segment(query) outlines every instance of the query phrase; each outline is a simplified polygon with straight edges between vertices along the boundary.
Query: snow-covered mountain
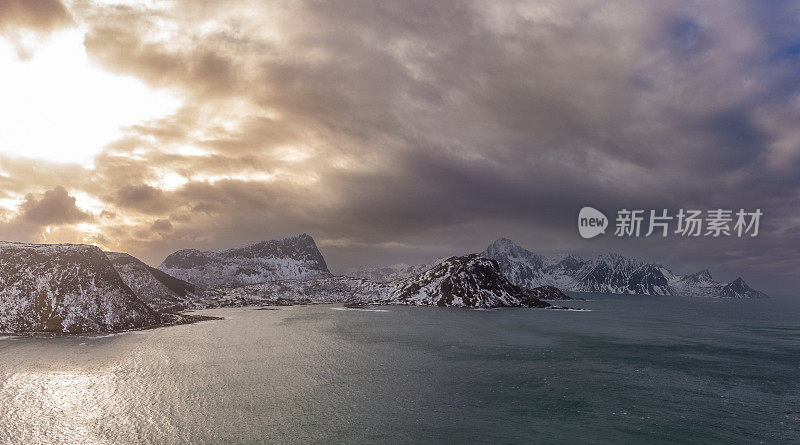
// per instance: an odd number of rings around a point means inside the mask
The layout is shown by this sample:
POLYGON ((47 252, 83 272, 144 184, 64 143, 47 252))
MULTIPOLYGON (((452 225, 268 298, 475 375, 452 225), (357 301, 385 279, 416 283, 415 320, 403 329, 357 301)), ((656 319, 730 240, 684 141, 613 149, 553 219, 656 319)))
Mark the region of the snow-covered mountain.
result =
POLYGON ((161 323, 159 314, 149 307, 128 287, 105 254, 96 246, 63 244, 49 245, 0 242, 0 332, 15 333, 47 332, 60 333, 109 332, 151 326, 161 323))
POLYGON ((741 278, 727 284, 714 281, 707 270, 688 275, 675 274, 663 266, 625 257, 614 253, 603 254, 589 260, 572 255, 560 255, 549 257, 538 255, 523 248, 506 238, 500 238, 489 245, 481 255, 496 260, 501 270, 511 282, 525 288, 552 285, 564 290, 622 294, 673 295, 731 298, 764 298, 766 295, 747 286, 741 278))
POLYGON ((312 279, 332 276, 312 237, 306 234, 277 240, 265 241, 246 246, 217 251, 201 251, 193 249, 181 250, 170 254, 157 269, 172 276, 204 288, 241 286, 283 279, 312 279))
POLYGON ((727 298, 768 298, 768 295, 749 287, 740 276, 739 278, 725 285, 720 292, 721 296, 727 298))
POLYGON ((391 304, 426 305, 483 308, 528 306, 539 307, 547 307, 551 305, 526 293, 519 287, 511 283, 501 272, 496 261, 481 257, 478 253, 464 256, 447 258, 421 274, 392 283, 394 288, 389 297, 381 302, 391 304))
POLYGON ((114 252, 104 252, 107 256, 127 286, 135 293, 138 298, 157 311, 172 311, 183 310, 193 306, 203 295, 203 291, 191 283, 178 279, 148 265, 136 258, 126 253, 114 252))
POLYGON ((499 307, 550 307, 543 299, 569 299, 555 288, 543 288, 526 291, 511 283, 501 274, 496 262, 474 254, 461 257, 452 257, 441 261, 431 268, 419 274, 390 282, 378 282, 363 278, 345 277, 331 277, 308 280, 282 280, 237 287, 219 289, 218 294, 204 301, 207 306, 232 306, 300 303, 328 303, 332 302, 446 306, 484 308, 499 307))

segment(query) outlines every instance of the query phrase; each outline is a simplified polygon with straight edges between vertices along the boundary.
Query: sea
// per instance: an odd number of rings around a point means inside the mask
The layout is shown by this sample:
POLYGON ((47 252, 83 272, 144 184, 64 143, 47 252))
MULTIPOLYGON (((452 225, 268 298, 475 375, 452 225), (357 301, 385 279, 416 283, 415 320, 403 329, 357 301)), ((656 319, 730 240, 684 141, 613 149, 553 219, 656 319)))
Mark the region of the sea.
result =
POLYGON ((800 443, 800 297, 736 300, 650 296, 575 294, 587 300, 564 302, 583 311, 512 308, 487 310, 390 306, 352 309, 333 304, 258 309, 249 307, 206 310, 198 312, 224 318, 194 324, 109 335, 48 338, 0 337, 0 444, 347 443, 429 443, 676 444, 800 443))

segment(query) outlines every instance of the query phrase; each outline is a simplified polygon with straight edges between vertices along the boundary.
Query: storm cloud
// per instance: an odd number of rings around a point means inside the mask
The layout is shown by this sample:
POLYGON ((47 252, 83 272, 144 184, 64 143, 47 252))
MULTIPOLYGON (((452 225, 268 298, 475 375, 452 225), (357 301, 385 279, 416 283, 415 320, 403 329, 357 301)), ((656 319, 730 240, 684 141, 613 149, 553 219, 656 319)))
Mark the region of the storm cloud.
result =
MULTIPOLYGON (((796 253, 800 248, 800 135, 797 124, 800 109, 800 2, 732 2, 539 1, 473 2, 453 1, 231 2, 183 1, 135 5, 87 1, 68 2, 69 14, 85 31, 84 44, 90 60, 109 71, 139 79, 151 87, 179 94, 183 105, 169 116, 130 125, 121 139, 111 141, 88 168, 2 157, 2 182, 10 196, 24 196, 32 190, 78 190, 100 203, 106 216, 96 217, 92 234, 73 229, 77 219, 54 221, 66 227, 62 239, 96 243, 115 250, 126 250, 156 265, 176 248, 218 248, 305 232, 313 234, 334 271, 362 265, 417 261, 480 250, 500 235, 543 253, 566 251, 592 255, 608 249, 673 265, 682 273, 706 267, 725 280, 742 274, 753 286, 784 293, 800 283, 796 253), (761 208, 764 212, 761 235, 753 239, 579 239, 575 225, 577 210, 588 204, 612 214, 619 208, 761 208)), ((25 200, 17 211, 27 215, 25 200)))

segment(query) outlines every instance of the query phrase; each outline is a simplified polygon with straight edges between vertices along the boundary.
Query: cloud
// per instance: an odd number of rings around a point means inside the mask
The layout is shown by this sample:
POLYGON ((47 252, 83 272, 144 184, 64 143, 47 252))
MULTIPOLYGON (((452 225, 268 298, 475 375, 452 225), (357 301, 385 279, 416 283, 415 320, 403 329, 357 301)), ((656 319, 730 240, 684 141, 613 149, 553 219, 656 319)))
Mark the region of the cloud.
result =
POLYGON ((160 233, 168 233, 172 231, 173 227, 171 223, 168 219, 159 219, 154 221, 151 227, 152 231, 160 233))
POLYGON ((0 29, 15 28, 24 28, 39 31, 49 31, 56 28, 68 25, 72 23, 72 18, 63 3, 59 0, 0 0, 0 29))
POLYGON ((65 188, 60 186, 40 194, 27 194, 24 199, 19 208, 19 217, 22 221, 39 226, 72 224, 89 220, 93 217, 88 213, 83 211, 76 206, 76 197, 70 196, 65 188))
POLYGON ((138 184, 136 185, 127 185, 119 189, 114 196, 109 198, 112 202, 122 208, 132 209, 143 213, 154 214, 162 213, 170 209, 170 204, 165 197, 165 192, 161 189, 145 184, 138 184))
POLYGON ((0 0, 0 35, 14 45, 18 57, 24 60, 32 57, 35 42, 55 30, 74 24, 72 17, 63 3, 59 0, 0 0))

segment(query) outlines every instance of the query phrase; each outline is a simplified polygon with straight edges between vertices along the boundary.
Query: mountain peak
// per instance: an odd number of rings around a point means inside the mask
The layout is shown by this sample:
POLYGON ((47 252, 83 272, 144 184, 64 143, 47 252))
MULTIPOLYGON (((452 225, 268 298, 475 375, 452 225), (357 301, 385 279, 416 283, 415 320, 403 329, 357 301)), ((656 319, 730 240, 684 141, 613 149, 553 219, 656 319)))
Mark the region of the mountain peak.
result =
POLYGON ((739 276, 738 278, 729 283, 722 288, 722 295, 729 298, 767 298, 769 296, 748 286, 746 282, 739 276))
POLYGON ((451 257, 437 264, 425 272, 413 277, 396 282, 395 289, 387 302, 400 304, 469 307, 506 307, 522 306, 549 307, 550 305, 531 295, 526 294, 521 288, 513 284, 502 274, 496 261, 477 254, 451 257))
POLYGON ((745 281, 741 277, 737 277, 736 279, 732 281, 729 285, 732 286, 736 286, 745 288, 749 288, 749 287, 745 281))
POLYGON ((511 239, 504 237, 500 237, 495 240, 495 241, 490 244, 494 245, 516 245, 511 239))
POLYGON ((486 258, 497 259, 498 256, 507 256, 519 258, 540 258, 536 254, 520 246, 510 239, 509 238, 501 237, 490 244, 482 254, 486 258))
POLYGON ((706 282, 711 282, 713 279, 711 274, 708 269, 703 269, 702 271, 696 272, 692 274, 684 276, 683 279, 685 281, 690 281, 699 283, 706 282))
POLYGON ((253 244, 214 251, 202 251, 191 249, 178 251, 168 256, 158 269, 170 275, 201 287, 209 287, 238 286, 280 279, 295 278, 315 278, 332 276, 324 259, 311 236, 304 233, 286 238, 258 242, 253 244))
POLYGON ((505 252, 510 251, 522 248, 509 238, 501 237, 494 241, 487 247, 487 251, 505 252))

